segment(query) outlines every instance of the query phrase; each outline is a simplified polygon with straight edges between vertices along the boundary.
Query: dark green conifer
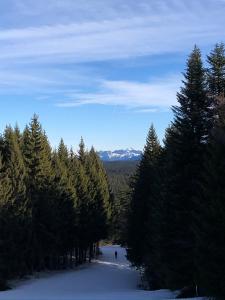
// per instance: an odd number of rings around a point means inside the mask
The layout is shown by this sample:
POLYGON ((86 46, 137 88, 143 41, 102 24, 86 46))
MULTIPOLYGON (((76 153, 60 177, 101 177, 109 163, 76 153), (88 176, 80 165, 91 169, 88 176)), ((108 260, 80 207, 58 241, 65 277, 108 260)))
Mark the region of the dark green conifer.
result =
POLYGON ((194 286, 197 280, 195 260, 195 241, 193 232, 194 220, 193 216, 198 202, 199 183, 201 178, 200 170, 202 169, 206 146, 212 127, 213 116, 211 99, 208 95, 205 72, 202 62, 200 51, 196 46, 187 62, 187 69, 184 75, 183 87, 177 97, 180 105, 173 108, 175 116, 169 140, 166 141, 166 155, 168 155, 167 175, 167 188, 165 196, 167 203, 167 211, 170 215, 168 220, 171 220, 166 224, 167 232, 164 243, 166 244, 164 255, 162 258, 163 270, 163 275, 166 280, 167 287, 172 288, 181 288, 185 286, 194 286))
POLYGON ((8 172, 8 176, 12 189, 10 205, 10 216, 7 223, 11 226, 10 233, 11 239, 15 245, 9 248, 8 255, 11 257, 10 262, 11 267, 10 268, 12 274, 17 274, 18 270, 22 274, 26 270, 25 262, 28 239, 27 240, 28 230, 26 226, 26 221, 28 217, 27 212, 27 205, 26 180, 26 173, 17 133, 12 128, 8 126, 5 130, 4 135, 4 148, 5 164, 7 168, 8 172), (25 245, 21 248, 21 244, 25 245))
POLYGON ((91 237, 91 244, 95 243, 102 239, 106 237, 107 229, 107 211, 106 209, 109 205, 109 200, 110 196, 109 192, 109 188, 106 175, 103 169, 103 167, 93 147, 87 156, 86 163, 86 170, 88 178, 88 192, 90 200, 89 203, 90 223, 91 221, 90 228, 92 230, 91 237))
POLYGON ((209 93, 214 102, 214 112, 215 118, 214 127, 211 133, 204 166, 202 171, 201 192, 201 200, 198 209, 198 214, 196 217, 196 222, 195 231, 197 243, 197 263, 199 278, 199 287, 207 296, 216 296, 220 299, 225 298, 225 290, 224 286, 225 278, 224 272, 225 264, 224 254, 225 248, 224 232, 225 228, 225 192, 224 188, 225 170, 225 159, 224 155, 225 147, 225 49, 223 44, 217 44, 208 57, 209 68, 208 69, 208 75, 209 93))
POLYGON ((217 97, 219 101, 219 97, 224 97, 225 91, 225 47, 223 43, 219 43, 221 44, 216 44, 215 47, 207 57, 208 64, 209 66, 207 70, 207 78, 209 91, 211 96, 213 97, 217 97))
POLYGON ((23 149, 24 160, 28 178, 27 185, 31 220, 31 226, 30 243, 31 245, 30 254, 28 258, 30 262, 30 269, 36 268, 40 269, 44 267, 44 263, 45 255, 48 255, 48 245, 47 240, 49 240, 50 233, 48 231, 50 219, 48 216, 48 212, 50 212, 50 203, 48 195, 52 177, 51 149, 46 136, 38 120, 38 116, 34 115, 29 126, 25 128, 23 136, 22 151, 23 149))
POLYGON ((139 266, 143 266, 145 263, 146 256, 149 251, 148 247, 146 247, 146 239, 148 235, 150 213, 152 209, 152 205, 154 190, 155 189, 156 175, 157 164, 161 154, 161 147, 159 142, 153 124, 150 128, 147 138, 146 144, 142 158, 132 185, 131 206, 131 210, 129 219, 128 236, 128 252, 129 258, 135 265, 139 266))
POLYGON ((11 257, 8 252, 10 250, 14 247, 14 243, 10 238, 11 222, 8 222, 8 218, 10 217, 11 212, 12 190, 12 186, 9 177, 9 171, 4 163, 2 153, 0 153, 0 229, 1 227, 0 234, 0 290, 5 290, 7 286, 6 282, 10 277, 10 270, 8 265, 11 265, 10 262, 11 257))

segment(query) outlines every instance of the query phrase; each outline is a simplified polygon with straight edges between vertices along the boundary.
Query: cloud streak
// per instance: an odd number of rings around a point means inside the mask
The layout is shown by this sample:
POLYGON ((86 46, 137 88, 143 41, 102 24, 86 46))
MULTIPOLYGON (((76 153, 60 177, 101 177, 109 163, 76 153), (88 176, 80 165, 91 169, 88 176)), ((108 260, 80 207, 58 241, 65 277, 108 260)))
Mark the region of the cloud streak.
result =
MULTIPOLYGON (((225 23, 224 18, 224 14, 220 11, 219 6, 209 11, 207 5, 202 6, 200 1, 191 1, 189 6, 185 4, 185 0, 173 1, 173 11, 161 0, 161 6, 157 7, 153 7, 144 2, 149 14, 130 14, 130 17, 124 18, 120 18, 120 12, 116 18, 105 20, 87 21, 63 24, 58 24, 35 27, 27 27, 23 29, 14 29, 0 30, 0 40, 1 44, 0 53, 0 60, 27 60, 33 63, 37 62, 48 62, 61 63, 66 60, 74 62, 84 62, 117 59, 182 51, 185 48, 192 47, 194 43, 199 42, 203 45, 208 45, 225 37, 224 28, 225 23), (212 23, 209 20, 217 20, 212 23)), ((212 2, 208 0, 204 2, 209 4, 212 2)))
POLYGON ((171 76, 147 82, 130 81, 125 76, 122 80, 106 78, 100 74, 95 74, 91 71, 83 74, 88 63, 120 61, 148 56, 151 60, 156 55, 171 53, 175 55, 191 49, 195 43, 204 48, 212 45, 218 41, 225 40, 225 22, 224 15, 225 5, 222 0, 170 0, 142 0, 138 1, 132 0, 123 1, 117 0, 88 0, 84 1, 62 0, 37 1, 29 0, 4 0, 1 9, 3 14, 0 20, 0 83, 1 93, 7 92, 12 93, 17 89, 25 93, 42 94, 45 98, 50 94, 57 95, 57 99, 64 99, 57 104, 61 107, 70 107, 91 104, 114 105, 139 108, 139 112, 152 112, 159 107, 160 109, 165 108, 175 103, 179 76, 171 76))
POLYGON ((91 104, 124 106, 125 107, 134 109, 135 107, 137 112, 156 112, 158 108, 162 110, 176 104, 176 93, 178 89, 179 83, 179 77, 169 76, 171 77, 164 78, 160 80, 156 80, 144 83, 125 81, 103 81, 100 86, 98 91, 95 93, 77 93, 73 95, 70 95, 71 100, 69 101, 65 100, 58 103, 57 104, 58 107, 68 107, 68 108, 91 104))

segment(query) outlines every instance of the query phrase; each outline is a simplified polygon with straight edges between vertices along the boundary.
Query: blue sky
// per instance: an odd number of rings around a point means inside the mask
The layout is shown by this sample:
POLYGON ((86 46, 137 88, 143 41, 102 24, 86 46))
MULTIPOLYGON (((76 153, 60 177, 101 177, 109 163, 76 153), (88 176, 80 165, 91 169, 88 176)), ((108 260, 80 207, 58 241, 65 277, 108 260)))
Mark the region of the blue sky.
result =
POLYGON ((81 136, 83 136, 88 147, 95 145, 96 149, 143 148, 149 126, 153 122, 161 140, 165 130, 172 118, 170 107, 176 103, 176 94, 180 86, 187 56, 196 44, 202 49, 203 57, 211 50, 216 42, 225 41, 225 0, 84 0, 38 0, 1 0, 0 19, 0 130, 4 129, 5 125, 18 123, 21 128, 29 121, 34 112, 40 116, 40 120, 49 137, 51 144, 55 147, 62 136, 69 147, 78 145, 81 136))

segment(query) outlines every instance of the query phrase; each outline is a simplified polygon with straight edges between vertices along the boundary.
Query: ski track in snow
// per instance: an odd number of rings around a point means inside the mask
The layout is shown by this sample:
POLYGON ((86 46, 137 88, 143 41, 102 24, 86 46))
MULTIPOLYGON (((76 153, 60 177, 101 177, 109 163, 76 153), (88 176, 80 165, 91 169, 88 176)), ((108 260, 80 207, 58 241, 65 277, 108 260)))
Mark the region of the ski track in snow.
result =
POLYGON ((118 246, 106 246, 101 248, 103 255, 91 264, 86 264, 79 268, 69 271, 59 272, 55 274, 45 275, 44 277, 22 281, 16 284, 12 290, 0 292, 0 300, 151 300, 174 299, 173 294, 166 290, 154 291, 145 291, 138 289, 137 285, 140 281, 138 272, 131 267, 125 256, 126 254, 126 250, 118 246), (118 256, 117 261, 114 257, 114 252, 118 251, 118 256))

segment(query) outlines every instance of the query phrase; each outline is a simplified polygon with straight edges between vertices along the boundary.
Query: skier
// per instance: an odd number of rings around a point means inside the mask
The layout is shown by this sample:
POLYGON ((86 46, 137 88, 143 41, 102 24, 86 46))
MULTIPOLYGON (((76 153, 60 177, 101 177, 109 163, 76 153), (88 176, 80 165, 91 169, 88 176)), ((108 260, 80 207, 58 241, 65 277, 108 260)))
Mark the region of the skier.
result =
POLYGON ((116 250, 115 253, 115 259, 117 259, 118 254, 116 250))

